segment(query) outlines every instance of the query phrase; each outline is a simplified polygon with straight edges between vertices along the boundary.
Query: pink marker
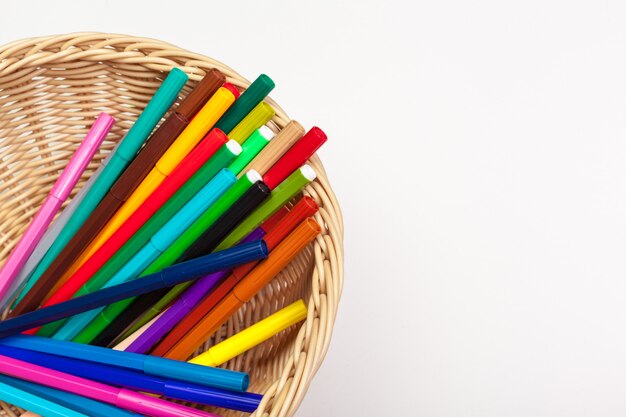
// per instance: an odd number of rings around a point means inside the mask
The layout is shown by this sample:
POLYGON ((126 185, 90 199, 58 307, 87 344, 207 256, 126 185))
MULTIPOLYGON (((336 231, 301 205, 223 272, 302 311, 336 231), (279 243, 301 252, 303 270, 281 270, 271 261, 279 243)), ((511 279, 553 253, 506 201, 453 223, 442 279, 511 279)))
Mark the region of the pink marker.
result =
POLYGON ((103 402, 144 415, 159 417, 219 417, 214 414, 205 412, 122 388, 114 387, 43 367, 0 355, 0 373, 68 392, 103 402))
POLYGON ((0 271, 0 301, 4 298, 10 286, 32 253, 63 203, 67 198, 102 142, 111 128, 115 121, 111 116, 105 113, 100 113, 85 138, 71 158, 68 164, 59 177, 39 210, 0 271))

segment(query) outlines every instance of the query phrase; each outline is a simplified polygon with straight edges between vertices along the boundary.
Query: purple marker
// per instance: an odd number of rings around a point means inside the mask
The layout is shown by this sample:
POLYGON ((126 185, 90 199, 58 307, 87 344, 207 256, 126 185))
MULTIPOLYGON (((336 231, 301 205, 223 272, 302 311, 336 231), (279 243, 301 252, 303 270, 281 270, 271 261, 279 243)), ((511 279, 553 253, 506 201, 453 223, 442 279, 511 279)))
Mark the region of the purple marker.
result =
MULTIPOLYGON (((205 297, 209 293, 226 277, 230 274, 231 270, 226 270, 209 274, 199 279, 184 292, 177 301, 160 316, 140 335, 127 347, 124 350, 128 352, 139 353, 146 353, 157 343, 205 297)), ((265 235, 265 231, 260 227, 249 234, 241 243, 246 243, 262 239, 265 235)))

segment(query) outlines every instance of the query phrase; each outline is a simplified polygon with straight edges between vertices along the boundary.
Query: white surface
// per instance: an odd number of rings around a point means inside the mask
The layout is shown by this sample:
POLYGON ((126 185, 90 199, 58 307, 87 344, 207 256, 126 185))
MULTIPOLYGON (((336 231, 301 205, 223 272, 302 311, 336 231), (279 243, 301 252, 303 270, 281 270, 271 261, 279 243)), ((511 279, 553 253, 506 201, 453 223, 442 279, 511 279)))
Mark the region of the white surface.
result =
POLYGON ((251 79, 264 70, 278 85, 272 97, 307 127, 318 123, 331 137, 321 153, 344 210, 346 223, 346 285, 331 350, 298 415, 303 416, 401 415, 424 416, 619 416, 626 410, 626 262, 626 5, 617 1, 533 1, 309 2, 205 2, 108 1, 84 3, 15 1, 3 3, 0 36, 2 43, 23 37, 81 30, 96 30, 156 37, 224 61, 251 79), (366 181, 353 183, 357 171, 366 181))

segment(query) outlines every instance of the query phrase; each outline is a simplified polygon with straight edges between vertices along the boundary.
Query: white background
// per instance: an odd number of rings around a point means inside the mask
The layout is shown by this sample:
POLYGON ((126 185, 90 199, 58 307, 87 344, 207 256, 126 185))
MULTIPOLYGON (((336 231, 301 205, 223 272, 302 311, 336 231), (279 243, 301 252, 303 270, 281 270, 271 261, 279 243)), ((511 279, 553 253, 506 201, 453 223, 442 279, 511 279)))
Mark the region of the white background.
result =
POLYGON ((317 123, 331 138, 321 153, 345 214, 346 282, 331 349, 299 412, 300 416, 402 415, 429 416, 617 416, 626 413, 626 3, 618 1, 386 1, 245 2, 135 1, 24 1, 3 1, 0 17, 0 43, 32 36, 87 30, 123 33, 158 38, 226 62, 250 79, 264 71, 278 81, 273 97, 307 128, 317 123))

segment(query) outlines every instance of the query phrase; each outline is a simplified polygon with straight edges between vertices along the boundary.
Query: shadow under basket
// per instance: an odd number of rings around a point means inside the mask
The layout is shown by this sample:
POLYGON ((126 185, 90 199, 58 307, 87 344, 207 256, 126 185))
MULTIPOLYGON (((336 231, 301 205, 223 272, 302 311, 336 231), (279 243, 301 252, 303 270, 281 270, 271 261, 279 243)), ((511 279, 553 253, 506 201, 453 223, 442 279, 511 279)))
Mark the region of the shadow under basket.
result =
MULTIPOLYGON (((117 122, 72 195, 96 169, 99 163, 123 136, 138 117, 168 71, 177 66, 191 76, 181 95, 185 96, 208 69, 217 68, 227 76, 227 81, 244 90, 250 83, 224 64, 158 40, 100 33, 78 33, 22 40, 0 47, 0 263, 4 261, 26 228, 97 115, 103 110, 116 118, 117 122)), ((255 323, 300 298, 308 304, 308 316, 305 322, 292 327, 223 365, 226 368, 250 373, 252 391, 264 394, 264 399, 254 416, 290 416, 295 413, 328 349, 343 284, 343 221, 339 206, 318 156, 314 156, 309 162, 318 176, 303 192, 316 200, 321 208, 315 218, 322 227, 322 233, 265 288, 239 310, 197 353, 255 323)), ((277 112, 268 126, 275 131, 280 130, 290 119, 272 99, 267 99, 277 112)), ((0 401, 0 416, 19 416, 26 412, 0 401)), ((207 407, 207 411, 226 416, 246 414, 232 411, 207 407)))

